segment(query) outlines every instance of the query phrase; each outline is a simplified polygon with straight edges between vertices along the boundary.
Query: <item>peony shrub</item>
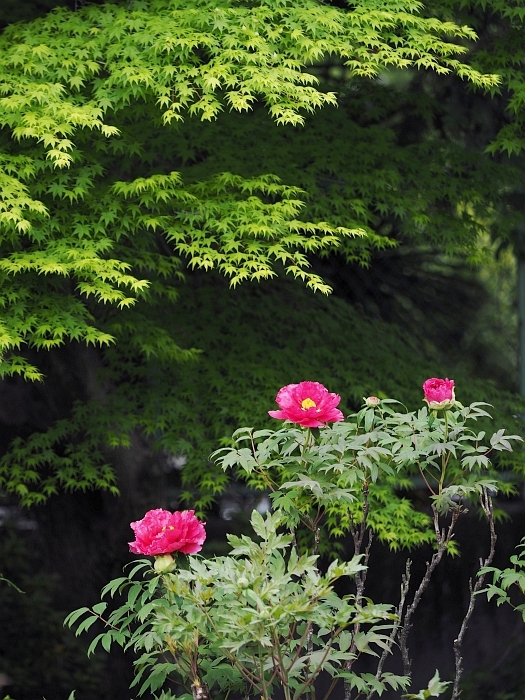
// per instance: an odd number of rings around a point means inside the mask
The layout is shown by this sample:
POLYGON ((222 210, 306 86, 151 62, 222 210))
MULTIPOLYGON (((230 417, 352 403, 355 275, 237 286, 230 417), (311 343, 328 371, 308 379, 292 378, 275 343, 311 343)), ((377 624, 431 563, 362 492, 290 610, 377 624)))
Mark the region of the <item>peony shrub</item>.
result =
POLYGON ((371 699, 392 689, 413 700, 450 694, 451 700, 459 700, 465 634, 487 573, 493 573, 503 595, 512 578, 491 567, 497 541, 492 494, 509 486, 501 482, 491 459, 521 437, 497 430, 487 441, 475 422, 487 419, 486 404, 479 402, 464 407, 454 398, 454 380, 432 378, 423 383, 425 405, 410 413, 394 400, 368 396, 361 410, 345 419, 338 407, 341 398, 314 381, 284 386, 277 394, 278 410, 269 410, 270 416, 284 422, 277 430, 238 429, 233 435, 233 446, 221 448, 211 458, 255 489, 265 489, 273 505, 265 517, 254 510, 251 520, 253 536, 229 536, 230 554, 206 559, 199 555, 205 536, 204 524, 190 511, 171 513, 161 509, 152 510, 131 525, 136 536, 130 551, 155 557, 153 567, 150 560, 138 560, 128 574, 109 583, 102 591, 106 599, 120 594, 125 602, 107 613, 108 600, 71 613, 65 621, 80 633, 99 621, 105 626, 90 645, 90 653, 100 644, 109 652, 113 644, 134 650, 137 694, 161 692, 161 700, 221 700, 231 695, 269 700, 278 692, 286 700, 315 699, 320 676, 324 676, 322 700, 335 693, 346 700, 371 699), (490 534, 475 584, 467 592, 469 604, 453 645, 455 671, 450 680, 442 681, 437 670, 424 690, 411 694, 410 630, 419 604, 437 567, 447 554, 459 552, 454 538, 456 523, 475 504, 488 522, 490 534), (400 601, 394 606, 374 602, 365 595, 369 563, 375 537, 394 547, 432 545, 432 551, 421 579, 412 578, 409 559, 400 586, 400 601), (429 513, 417 511, 398 492, 418 476, 428 489, 429 513), (330 538, 349 535, 354 547, 346 562, 333 557, 330 538), (362 670, 361 656, 376 659, 374 672, 362 670), (396 675, 386 668, 390 658, 396 659, 403 672, 396 675))

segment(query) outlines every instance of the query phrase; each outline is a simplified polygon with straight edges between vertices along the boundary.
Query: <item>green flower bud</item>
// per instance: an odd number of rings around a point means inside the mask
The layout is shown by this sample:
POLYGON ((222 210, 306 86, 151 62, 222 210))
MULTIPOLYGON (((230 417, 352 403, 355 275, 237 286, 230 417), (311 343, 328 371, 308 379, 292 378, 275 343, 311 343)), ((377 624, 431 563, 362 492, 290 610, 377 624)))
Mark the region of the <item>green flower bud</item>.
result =
POLYGON ((154 570, 158 573, 168 573, 174 569, 175 565, 175 560, 171 554, 163 554, 155 557, 154 570))
POLYGON ((379 398, 375 396, 370 396, 366 398, 365 397, 364 401, 367 407, 373 407, 377 406, 380 402, 379 398))

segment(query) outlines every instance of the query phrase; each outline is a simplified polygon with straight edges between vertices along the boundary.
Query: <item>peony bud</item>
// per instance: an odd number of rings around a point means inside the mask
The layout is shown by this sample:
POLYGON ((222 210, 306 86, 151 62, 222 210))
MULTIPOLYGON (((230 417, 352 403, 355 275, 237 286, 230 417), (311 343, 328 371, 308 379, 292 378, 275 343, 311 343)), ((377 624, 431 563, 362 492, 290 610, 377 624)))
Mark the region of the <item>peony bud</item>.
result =
POLYGON ((379 398, 375 396, 370 396, 365 399, 364 400, 367 407, 373 407, 377 406, 380 402, 379 398))
POLYGON ((455 403, 454 384, 454 380, 435 378, 430 378, 424 382, 423 387, 424 395, 424 399, 428 404, 429 408, 433 410, 448 409, 452 407, 455 403))
POLYGON ((165 554, 155 557, 154 568, 157 573, 168 573, 173 570, 175 565, 175 561, 171 554, 165 554))

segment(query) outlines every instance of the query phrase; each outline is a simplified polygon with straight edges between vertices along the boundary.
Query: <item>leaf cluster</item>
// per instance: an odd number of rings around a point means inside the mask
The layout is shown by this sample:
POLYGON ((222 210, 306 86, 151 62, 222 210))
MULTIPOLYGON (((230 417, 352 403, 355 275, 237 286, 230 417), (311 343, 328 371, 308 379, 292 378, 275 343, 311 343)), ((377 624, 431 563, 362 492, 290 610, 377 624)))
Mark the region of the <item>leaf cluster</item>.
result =
MULTIPOLYGON (((192 474, 205 492, 203 507, 228 479, 211 470, 206 458, 218 439, 228 440, 235 426, 246 423, 256 404, 261 418, 277 387, 288 381, 289 365, 301 355, 302 376, 320 374, 344 387, 354 407, 367 391, 411 396, 413 377, 384 378, 378 367, 411 365, 409 339, 383 326, 360 322, 348 308, 329 307, 282 286, 270 314, 263 311, 269 288, 233 297, 213 278, 211 288, 184 294, 182 287, 192 268, 221 273, 235 285, 288 273, 323 293, 330 289, 311 266, 312 258, 338 248, 350 260, 368 261, 373 250, 393 246, 399 234, 453 248, 471 247, 492 216, 503 186, 515 176, 510 171, 434 139, 400 146, 392 119, 417 102, 385 85, 385 68, 450 70, 477 85, 493 86, 496 81, 457 62, 475 36, 464 21, 455 24, 413 2, 362 3, 349 10, 312 2, 212 3, 204 0, 190 3, 135 2, 131 5, 88 6, 73 14, 62 7, 33 23, 10 26, 1 36, 0 161, 0 331, 0 376, 19 375, 31 381, 44 378, 38 353, 80 343, 99 347, 108 401, 76 405, 68 421, 14 445, 2 466, 2 485, 30 504, 43 478, 48 494, 60 484, 108 484, 106 448, 129 444, 133 430, 146 434, 161 451, 189 455, 188 486, 192 474), (340 369, 331 369, 330 351, 346 357, 357 333, 365 349, 340 369), (346 78, 338 83, 338 110, 322 70, 343 65, 346 78), (326 336, 327 323, 332 330, 326 354, 312 338, 326 336), (389 360, 374 335, 395 346, 389 360), (327 106, 297 129, 293 126, 322 104, 327 106), (177 388, 168 392, 162 379, 168 372, 177 388), (290 330, 290 311, 300 315, 295 332, 290 330), (200 368, 186 361, 196 358, 202 349, 200 368), (318 322, 306 317, 310 309, 320 314, 318 322), (64 455, 81 455, 76 462, 64 462, 64 455), (89 448, 77 448, 85 433, 89 448), (271 342, 272 366, 265 364, 271 342)), ((432 373, 421 355, 419 376, 432 373)))
POLYGON ((511 604, 515 611, 521 614, 525 622, 525 603, 514 604, 511 597, 511 590, 519 589, 522 598, 525 593, 525 540, 523 540, 517 547, 517 553, 510 557, 510 563, 512 566, 504 569, 500 569, 496 567, 485 567, 480 570, 479 575, 482 576, 489 573, 492 577, 492 583, 479 592, 487 595, 488 600, 495 599, 498 606, 504 603, 511 604))
POLYGON ((479 402, 445 411, 442 417, 424 407, 417 412, 396 411, 397 402, 383 399, 377 407, 365 407, 346 421, 321 429, 318 438, 306 431, 288 425, 277 431, 244 428, 233 432, 233 446, 217 450, 211 457, 225 470, 231 469, 252 488, 269 491, 275 509, 282 511, 293 529, 300 525, 315 534, 324 522, 330 535, 342 537, 366 519, 368 527, 393 548, 415 546, 434 539, 429 517, 417 512, 407 499, 397 499, 395 493, 413 488, 411 481, 415 476, 422 478, 435 509, 444 516, 465 502, 476 501, 488 489, 497 492, 501 482, 488 457, 495 451, 512 451, 511 441, 523 441, 519 435, 506 436, 503 429, 493 434, 488 445, 482 443, 486 433, 474 431, 469 424, 489 415, 479 402))

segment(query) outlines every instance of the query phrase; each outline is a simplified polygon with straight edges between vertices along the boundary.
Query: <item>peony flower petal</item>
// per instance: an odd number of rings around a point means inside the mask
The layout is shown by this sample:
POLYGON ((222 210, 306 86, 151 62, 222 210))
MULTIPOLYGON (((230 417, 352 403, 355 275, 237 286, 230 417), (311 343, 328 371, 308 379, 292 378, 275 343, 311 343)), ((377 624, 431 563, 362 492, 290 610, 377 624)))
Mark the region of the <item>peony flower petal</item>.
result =
POLYGON ((282 420, 286 420, 288 419, 288 415, 285 411, 281 410, 274 410, 272 411, 268 411, 268 414, 272 417, 282 420))

